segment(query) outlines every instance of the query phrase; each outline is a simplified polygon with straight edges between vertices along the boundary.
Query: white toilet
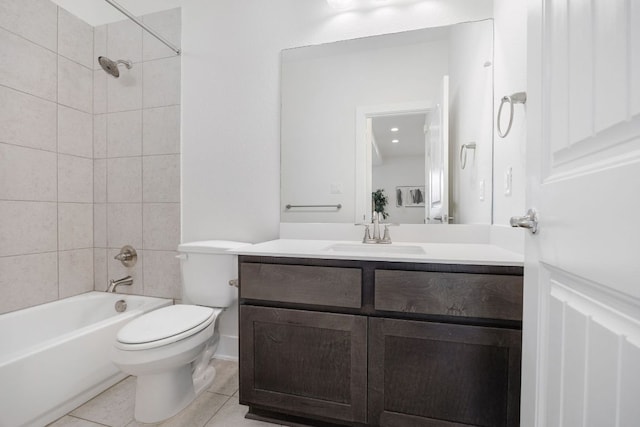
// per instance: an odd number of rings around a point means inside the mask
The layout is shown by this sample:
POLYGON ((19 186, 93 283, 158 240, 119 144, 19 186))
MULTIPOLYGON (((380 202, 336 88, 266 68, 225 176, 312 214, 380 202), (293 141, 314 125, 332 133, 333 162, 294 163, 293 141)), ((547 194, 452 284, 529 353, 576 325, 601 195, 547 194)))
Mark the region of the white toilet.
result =
POLYGON ((178 248, 182 269, 182 304, 165 307, 140 316, 127 324, 118 332, 115 346, 112 352, 112 362, 125 373, 137 376, 135 410, 135 420, 145 423, 159 422, 176 414, 190 403, 214 381, 215 369, 208 364, 215 351, 219 342, 218 324, 220 315, 225 308, 230 306, 236 298, 236 288, 231 286, 229 281, 237 276, 237 257, 224 251, 246 245, 246 243, 213 240, 181 244, 178 248))

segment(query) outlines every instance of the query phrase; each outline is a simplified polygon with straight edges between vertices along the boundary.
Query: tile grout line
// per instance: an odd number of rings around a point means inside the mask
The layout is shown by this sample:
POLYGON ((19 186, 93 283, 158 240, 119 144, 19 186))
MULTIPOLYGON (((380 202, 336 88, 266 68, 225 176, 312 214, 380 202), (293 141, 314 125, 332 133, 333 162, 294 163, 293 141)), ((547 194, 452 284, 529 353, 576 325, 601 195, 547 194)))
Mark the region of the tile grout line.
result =
POLYGON ((57 295, 56 299, 60 299, 60 227, 60 207, 59 196, 60 177, 59 168, 60 164, 59 157, 59 139, 58 135, 59 131, 59 116, 60 112, 59 103, 59 66, 60 64, 58 51, 59 49, 59 23, 60 7, 56 6, 56 78, 56 129, 55 133, 56 143, 56 255, 57 277, 57 295))
MULTIPOLYGON (((140 180, 141 188, 140 186, 141 209, 141 249, 144 256, 145 247, 144 243, 145 239, 144 214, 145 207, 144 202, 144 166, 145 162, 143 157, 144 153, 144 125, 143 121, 145 104, 144 77, 144 32, 141 32, 140 57, 142 61, 141 66, 142 67, 140 75, 141 93, 141 113, 140 111, 142 127, 141 144, 140 151, 141 149, 140 167, 141 173, 140 180)), ((143 255, 140 270, 142 281, 142 293, 146 295, 145 289, 144 266, 144 257, 143 255)), ((145 17, 141 17, 143 21, 145 17)))
MULTIPOLYGON (((205 427, 215 418, 225 405, 230 401, 233 396, 226 396, 227 398, 214 413, 211 417, 207 419, 207 420, 203 425, 203 427, 205 427)), ((220 395, 219 393, 211 392, 207 390, 204 391, 207 392, 220 395)))

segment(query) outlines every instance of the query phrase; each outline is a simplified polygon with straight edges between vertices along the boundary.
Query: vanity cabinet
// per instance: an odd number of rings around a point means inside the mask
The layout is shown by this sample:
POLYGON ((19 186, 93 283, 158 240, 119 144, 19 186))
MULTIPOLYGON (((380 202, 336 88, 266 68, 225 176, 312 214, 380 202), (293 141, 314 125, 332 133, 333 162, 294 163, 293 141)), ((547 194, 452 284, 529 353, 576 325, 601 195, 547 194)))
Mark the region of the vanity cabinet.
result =
POLYGON ((369 424, 376 426, 437 426, 462 425, 485 426, 517 426, 519 419, 521 340, 520 331, 507 329, 380 318, 370 318, 369 323, 369 373, 368 377, 369 399, 369 424))
POLYGON ((322 423, 326 425, 407 427, 438 426, 517 426, 519 422, 522 299, 522 267, 454 265, 266 257, 241 255, 239 260, 240 308, 240 402, 250 407, 249 418, 275 420, 286 425, 322 423))
POLYGON ((360 316, 244 305, 240 309, 240 332, 242 341, 240 358, 242 366, 241 379, 242 400, 256 405, 298 414, 332 418, 352 422, 366 422, 367 390, 367 317, 360 316))

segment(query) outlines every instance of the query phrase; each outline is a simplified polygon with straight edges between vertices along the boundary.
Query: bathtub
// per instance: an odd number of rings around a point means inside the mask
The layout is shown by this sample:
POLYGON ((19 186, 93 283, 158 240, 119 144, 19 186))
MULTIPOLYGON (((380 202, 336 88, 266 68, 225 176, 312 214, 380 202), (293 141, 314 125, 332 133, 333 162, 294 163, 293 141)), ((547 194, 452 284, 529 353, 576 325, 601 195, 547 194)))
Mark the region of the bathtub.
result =
POLYGON ((117 331, 130 320, 146 312, 171 304, 172 300, 167 299, 98 292, 91 292, 6 314, 0 316, 0 427, 43 426, 67 413, 125 377, 110 361, 110 353, 117 331), (121 299, 126 300, 127 307, 124 312, 116 313, 115 302, 121 299))

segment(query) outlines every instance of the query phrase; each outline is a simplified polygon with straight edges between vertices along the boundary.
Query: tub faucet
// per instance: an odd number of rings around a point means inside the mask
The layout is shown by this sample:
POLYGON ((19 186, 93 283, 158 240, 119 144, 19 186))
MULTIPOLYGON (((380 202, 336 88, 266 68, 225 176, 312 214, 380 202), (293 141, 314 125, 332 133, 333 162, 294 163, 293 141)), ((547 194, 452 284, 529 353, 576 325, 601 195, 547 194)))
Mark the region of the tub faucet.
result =
POLYGON ((133 280, 131 276, 126 276, 126 277, 116 280, 111 280, 110 279, 108 288, 106 292, 114 293, 116 292, 116 288, 121 285, 131 285, 133 284, 133 280))

